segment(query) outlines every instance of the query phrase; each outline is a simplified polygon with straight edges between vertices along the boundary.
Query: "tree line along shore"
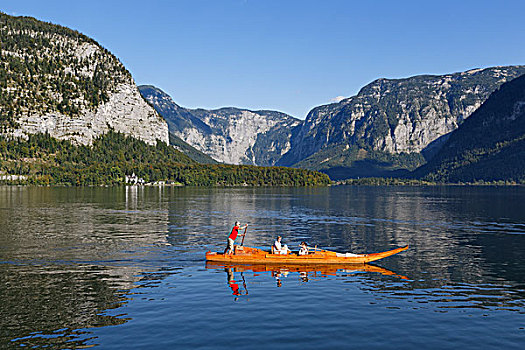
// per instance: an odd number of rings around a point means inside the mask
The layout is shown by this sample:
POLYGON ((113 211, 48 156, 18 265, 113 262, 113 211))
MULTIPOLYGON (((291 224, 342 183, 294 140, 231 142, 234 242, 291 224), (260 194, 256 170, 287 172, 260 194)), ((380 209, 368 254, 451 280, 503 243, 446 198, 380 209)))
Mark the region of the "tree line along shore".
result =
POLYGON ((330 178, 325 174, 310 170, 281 167, 262 167, 246 165, 200 164, 174 148, 160 141, 154 146, 137 139, 111 131, 95 140, 91 146, 73 144, 66 140, 58 140, 46 134, 31 135, 26 139, 0 137, 0 183, 17 185, 72 186, 126 185, 126 178, 133 174, 145 184, 168 184, 190 186, 325 186, 330 184, 330 178))
POLYGON ((390 178, 371 177, 369 178, 349 179, 338 181, 333 181, 331 185, 342 185, 365 186, 445 186, 443 185, 452 186, 525 186, 525 180, 521 180, 517 181, 513 180, 494 180, 490 181, 486 180, 482 180, 459 182, 442 182, 411 178, 396 178, 388 177, 390 178))
POLYGON ((96 139, 91 146, 73 144, 69 141, 56 139, 46 134, 29 135, 28 139, 0 137, 0 184, 12 185, 69 186, 94 186, 135 184, 148 185, 197 186, 316 186, 339 185, 366 186, 438 186, 443 185, 508 186, 525 185, 525 180, 483 180, 459 182, 445 182, 414 178, 378 177, 370 177, 331 181, 326 174, 311 170, 283 167, 262 167, 246 165, 200 164, 172 147, 160 142, 153 146, 139 140, 114 131, 110 132, 96 139))

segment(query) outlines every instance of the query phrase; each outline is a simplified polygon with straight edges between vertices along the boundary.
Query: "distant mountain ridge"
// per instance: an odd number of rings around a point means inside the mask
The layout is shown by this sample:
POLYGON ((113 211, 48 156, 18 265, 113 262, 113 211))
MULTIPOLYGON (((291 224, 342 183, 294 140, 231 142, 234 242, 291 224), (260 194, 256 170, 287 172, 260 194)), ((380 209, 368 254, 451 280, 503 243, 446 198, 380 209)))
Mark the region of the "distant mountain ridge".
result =
POLYGON ((158 114, 141 96, 130 73, 116 57, 92 39, 78 32, 65 27, 40 21, 30 17, 13 17, 0 12, 0 135, 14 137, 26 137, 30 134, 47 133, 56 138, 70 140, 78 144, 91 144, 95 138, 112 130, 140 139, 150 144, 154 144, 159 140, 169 143, 167 124, 158 114))
POLYGON ((313 108, 303 122, 279 112, 263 111, 254 112, 235 108, 227 108, 211 111, 200 109, 187 109, 179 106, 167 94, 152 86, 139 87, 145 98, 166 118, 171 132, 201 151, 222 162, 239 164, 280 165, 318 170, 328 173, 332 179, 374 176, 395 176, 406 175, 433 157, 447 139, 451 132, 456 129, 502 84, 525 73, 525 65, 470 70, 465 72, 442 75, 423 75, 400 79, 378 79, 362 88, 357 95, 345 99, 339 102, 313 108))
POLYGON ((416 76, 404 79, 379 79, 363 87, 356 96, 345 99, 340 102, 314 108, 301 126, 296 129, 291 139, 291 149, 276 164, 281 165, 303 167, 327 172, 333 179, 363 176, 387 176, 414 169, 423 164, 440 148, 450 132, 454 130, 478 108, 500 85, 525 73, 525 65, 471 70, 466 72, 435 76, 428 75, 416 76))
POLYGON ((433 181, 448 182, 504 181, 513 181, 525 183, 525 75, 504 84, 489 97, 482 106, 471 115, 458 129, 454 131, 434 158, 426 165, 415 171, 414 175, 433 181))
POLYGON ((264 110, 254 111, 230 107, 213 110, 183 108, 175 103, 172 98, 160 89, 150 85, 143 85, 138 87, 143 95, 167 121, 170 132, 197 149, 210 156, 217 161, 232 164, 243 164, 267 166, 274 165, 277 161, 290 147, 289 142, 293 128, 300 124, 300 120, 280 112, 264 110))

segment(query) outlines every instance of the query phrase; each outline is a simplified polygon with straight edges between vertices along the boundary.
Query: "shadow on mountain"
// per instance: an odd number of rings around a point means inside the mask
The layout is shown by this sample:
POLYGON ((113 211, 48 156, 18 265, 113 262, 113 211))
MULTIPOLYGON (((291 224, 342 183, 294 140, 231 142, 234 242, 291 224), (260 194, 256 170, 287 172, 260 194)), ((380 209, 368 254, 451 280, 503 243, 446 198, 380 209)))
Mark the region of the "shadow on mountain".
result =
POLYGON ((354 161, 350 167, 339 166, 321 170, 323 172, 327 174, 334 181, 353 178, 368 177, 404 177, 408 176, 410 172, 405 169, 392 169, 392 163, 386 162, 381 162, 376 160, 366 159, 362 160, 354 161))
POLYGON ((421 153, 427 162, 431 160, 439 151, 446 142, 450 136, 451 132, 448 133, 439 137, 433 141, 428 144, 425 148, 421 150, 421 153))

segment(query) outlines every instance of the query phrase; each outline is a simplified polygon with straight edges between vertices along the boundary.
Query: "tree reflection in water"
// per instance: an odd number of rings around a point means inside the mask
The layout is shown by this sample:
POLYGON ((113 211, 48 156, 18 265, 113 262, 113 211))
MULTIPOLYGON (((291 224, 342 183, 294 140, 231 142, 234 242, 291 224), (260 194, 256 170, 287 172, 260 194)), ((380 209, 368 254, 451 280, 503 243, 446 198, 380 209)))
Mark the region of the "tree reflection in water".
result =
POLYGON ((119 325, 128 321, 126 317, 109 315, 107 311, 117 309, 128 301, 124 292, 118 293, 119 288, 111 283, 115 281, 105 269, 97 266, 46 266, 38 268, 31 266, 14 266, 5 265, 0 268, 0 276, 4 282, 0 286, 0 294, 2 298, 0 305, 0 343, 32 347, 51 346, 55 348, 75 348, 83 346, 90 340, 92 335, 86 329, 119 325))

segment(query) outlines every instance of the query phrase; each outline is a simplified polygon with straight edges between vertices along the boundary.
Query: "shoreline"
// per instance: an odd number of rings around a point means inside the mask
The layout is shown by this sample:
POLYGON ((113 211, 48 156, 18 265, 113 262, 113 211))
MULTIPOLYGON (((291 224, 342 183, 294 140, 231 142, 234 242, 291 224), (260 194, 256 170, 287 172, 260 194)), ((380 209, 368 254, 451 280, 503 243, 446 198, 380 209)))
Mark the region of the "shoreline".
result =
POLYGON ((110 184, 88 185, 55 184, 49 185, 30 183, 22 183, 18 180, 12 181, 4 181, 0 180, 0 187, 35 187, 76 188, 87 187, 91 188, 100 187, 166 187, 191 188, 302 188, 325 187, 350 186, 361 187, 525 187, 525 183, 518 183, 514 181, 474 182, 448 183, 444 183, 421 181, 399 182, 378 182, 338 181, 334 181, 330 184, 324 185, 305 185, 301 186, 287 185, 250 185, 246 184, 226 185, 187 185, 179 183, 157 183, 135 184, 110 184))
POLYGON ((412 179, 384 178, 362 178, 360 179, 351 179, 335 181, 332 181, 332 186, 342 186, 346 185, 355 186, 416 186, 422 187, 439 186, 464 186, 466 187, 473 186, 525 186, 525 181, 505 180, 501 180, 487 181, 481 180, 473 182, 438 182, 422 180, 412 179))

